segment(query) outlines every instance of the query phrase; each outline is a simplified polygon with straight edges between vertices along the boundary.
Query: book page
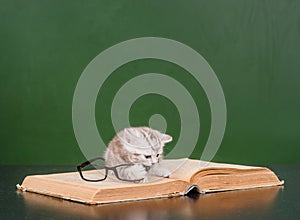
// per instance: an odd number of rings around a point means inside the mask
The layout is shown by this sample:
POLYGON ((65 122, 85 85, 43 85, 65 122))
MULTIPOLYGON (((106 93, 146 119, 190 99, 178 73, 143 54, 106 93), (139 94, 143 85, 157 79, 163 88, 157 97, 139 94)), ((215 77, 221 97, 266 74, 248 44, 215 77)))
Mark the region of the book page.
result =
POLYGON ((200 167, 200 161, 194 160, 189 160, 188 158, 185 158, 181 159, 166 159, 162 161, 161 160, 160 166, 161 166, 167 169, 171 172, 171 174, 169 178, 174 179, 180 179, 189 182, 190 179, 192 175, 198 171, 199 171, 200 167))
MULTIPOLYGON (((109 176, 103 181, 95 182, 91 182, 82 180, 78 173, 79 172, 70 172, 68 173, 49 174, 47 175, 36 175, 35 177, 46 179, 53 181, 54 180, 57 182, 66 183, 70 185, 75 185, 78 187, 101 189, 111 189, 137 187, 146 185, 150 185, 164 183, 173 181, 167 178, 157 177, 149 178, 149 182, 141 183, 137 183, 122 181, 109 176)), ((97 176, 99 172, 102 172, 102 170, 98 171, 93 170, 91 171, 85 171, 88 172, 93 173, 97 176)))
POLYGON ((258 168, 260 167, 241 165, 232 164, 218 163, 210 162, 185 158, 181 159, 166 159, 162 161, 161 160, 160 166, 167 168, 171 173, 170 178, 175 179, 180 179, 185 181, 190 182, 191 177, 196 173, 202 170, 210 169, 217 170, 216 168, 225 169, 223 168, 243 169, 241 170, 258 168))

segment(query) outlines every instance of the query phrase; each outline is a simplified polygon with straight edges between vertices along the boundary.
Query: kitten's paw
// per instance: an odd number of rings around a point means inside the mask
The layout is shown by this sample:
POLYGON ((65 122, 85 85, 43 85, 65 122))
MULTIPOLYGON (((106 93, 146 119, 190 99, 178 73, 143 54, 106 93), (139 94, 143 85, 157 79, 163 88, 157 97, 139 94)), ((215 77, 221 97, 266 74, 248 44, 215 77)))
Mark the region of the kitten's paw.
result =
POLYGON ((162 167, 156 166, 155 166, 151 168, 150 173, 153 175, 161 177, 168 178, 171 174, 171 172, 167 169, 162 167))
POLYGON ((159 176, 167 178, 171 175, 171 173, 168 169, 164 168, 159 168, 158 173, 159 176))
POLYGON ((143 165, 137 164, 136 164, 132 166, 127 169, 127 176, 129 180, 140 180, 140 182, 144 182, 147 181, 146 174, 147 176, 147 173, 143 165))

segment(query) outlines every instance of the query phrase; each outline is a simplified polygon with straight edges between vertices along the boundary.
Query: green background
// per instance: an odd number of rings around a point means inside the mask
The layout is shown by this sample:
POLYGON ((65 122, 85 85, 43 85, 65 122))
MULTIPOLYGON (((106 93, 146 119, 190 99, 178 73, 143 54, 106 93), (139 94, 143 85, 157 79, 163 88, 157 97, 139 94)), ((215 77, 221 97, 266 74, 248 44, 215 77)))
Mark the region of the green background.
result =
MULTIPOLYGON (((192 47, 204 57, 214 70, 223 88, 226 99, 228 114, 226 132, 221 146, 214 159, 216 161, 251 164, 299 163, 300 141, 300 90, 300 2, 287 0, 217 1, 137 1, 31 0, 25 1, 0 0, 0 128, 1 148, 0 164, 76 164, 85 160, 76 141, 72 125, 72 100, 76 84, 82 72, 92 59, 105 49, 123 41, 139 37, 161 37, 173 39, 192 47)), ((206 96, 198 83, 187 73, 177 66, 164 61, 147 59, 129 63, 116 70, 103 85, 96 104, 96 121, 102 137, 106 143, 114 136, 110 118, 110 105, 115 92, 129 79, 142 73, 155 72, 171 75, 187 88, 195 100, 201 116, 201 134, 196 148, 191 157, 199 158, 207 139, 210 127, 210 110, 206 96)), ((150 116, 155 113, 163 114, 168 122, 168 132, 174 136, 174 143, 167 146, 167 150, 172 148, 176 142, 180 129, 179 113, 171 101, 159 95, 149 94, 137 100, 132 107, 129 117, 133 126, 147 124, 150 116)))

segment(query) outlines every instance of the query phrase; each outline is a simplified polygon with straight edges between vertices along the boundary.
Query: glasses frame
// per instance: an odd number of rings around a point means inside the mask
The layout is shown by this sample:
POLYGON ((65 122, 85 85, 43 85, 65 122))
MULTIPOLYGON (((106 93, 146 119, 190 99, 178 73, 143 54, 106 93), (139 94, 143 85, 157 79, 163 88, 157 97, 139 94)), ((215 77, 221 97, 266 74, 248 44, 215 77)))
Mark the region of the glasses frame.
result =
MULTIPOLYGON (((93 165, 92 163, 97 160, 103 160, 101 161, 105 162, 105 159, 102 157, 97 157, 82 163, 83 164, 77 166, 77 170, 79 173, 81 178, 86 181, 91 182, 96 182, 105 181, 103 180, 107 179, 108 173, 108 171, 113 171, 113 172, 117 178, 118 179, 122 181, 131 182, 139 182, 143 180, 144 180, 144 178, 133 180, 125 179, 120 177, 118 173, 117 168, 122 167, 129 167, 134 165, 136 165, 132 163, 124 164, 117 165, 112 167, 105 166, 101 169, 105 169, 105 176, 103 177, 105 178, 92 180, 93 179, 87 179, 83 176, 82 169, 89 165, 93 165)), ((147 168, 146 165, 145 168, 147 168)))

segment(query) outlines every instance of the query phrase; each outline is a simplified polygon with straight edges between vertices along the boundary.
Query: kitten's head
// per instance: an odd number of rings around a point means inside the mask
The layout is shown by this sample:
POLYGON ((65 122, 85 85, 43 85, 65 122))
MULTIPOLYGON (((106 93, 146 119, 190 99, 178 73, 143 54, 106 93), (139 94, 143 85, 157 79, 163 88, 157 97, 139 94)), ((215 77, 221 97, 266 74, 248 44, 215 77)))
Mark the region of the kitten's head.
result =
POLYGON ((142 164, 146 166, 151 166, 157 163, 162 159, 163 155, 163 151, 164 145, 172 140, 171 136, 150 128, 148 127, 130 127, 132 128, 127 128, 122 131, 118 134, 119 139, 123 147, 128 153, 129 162, 142 164))

